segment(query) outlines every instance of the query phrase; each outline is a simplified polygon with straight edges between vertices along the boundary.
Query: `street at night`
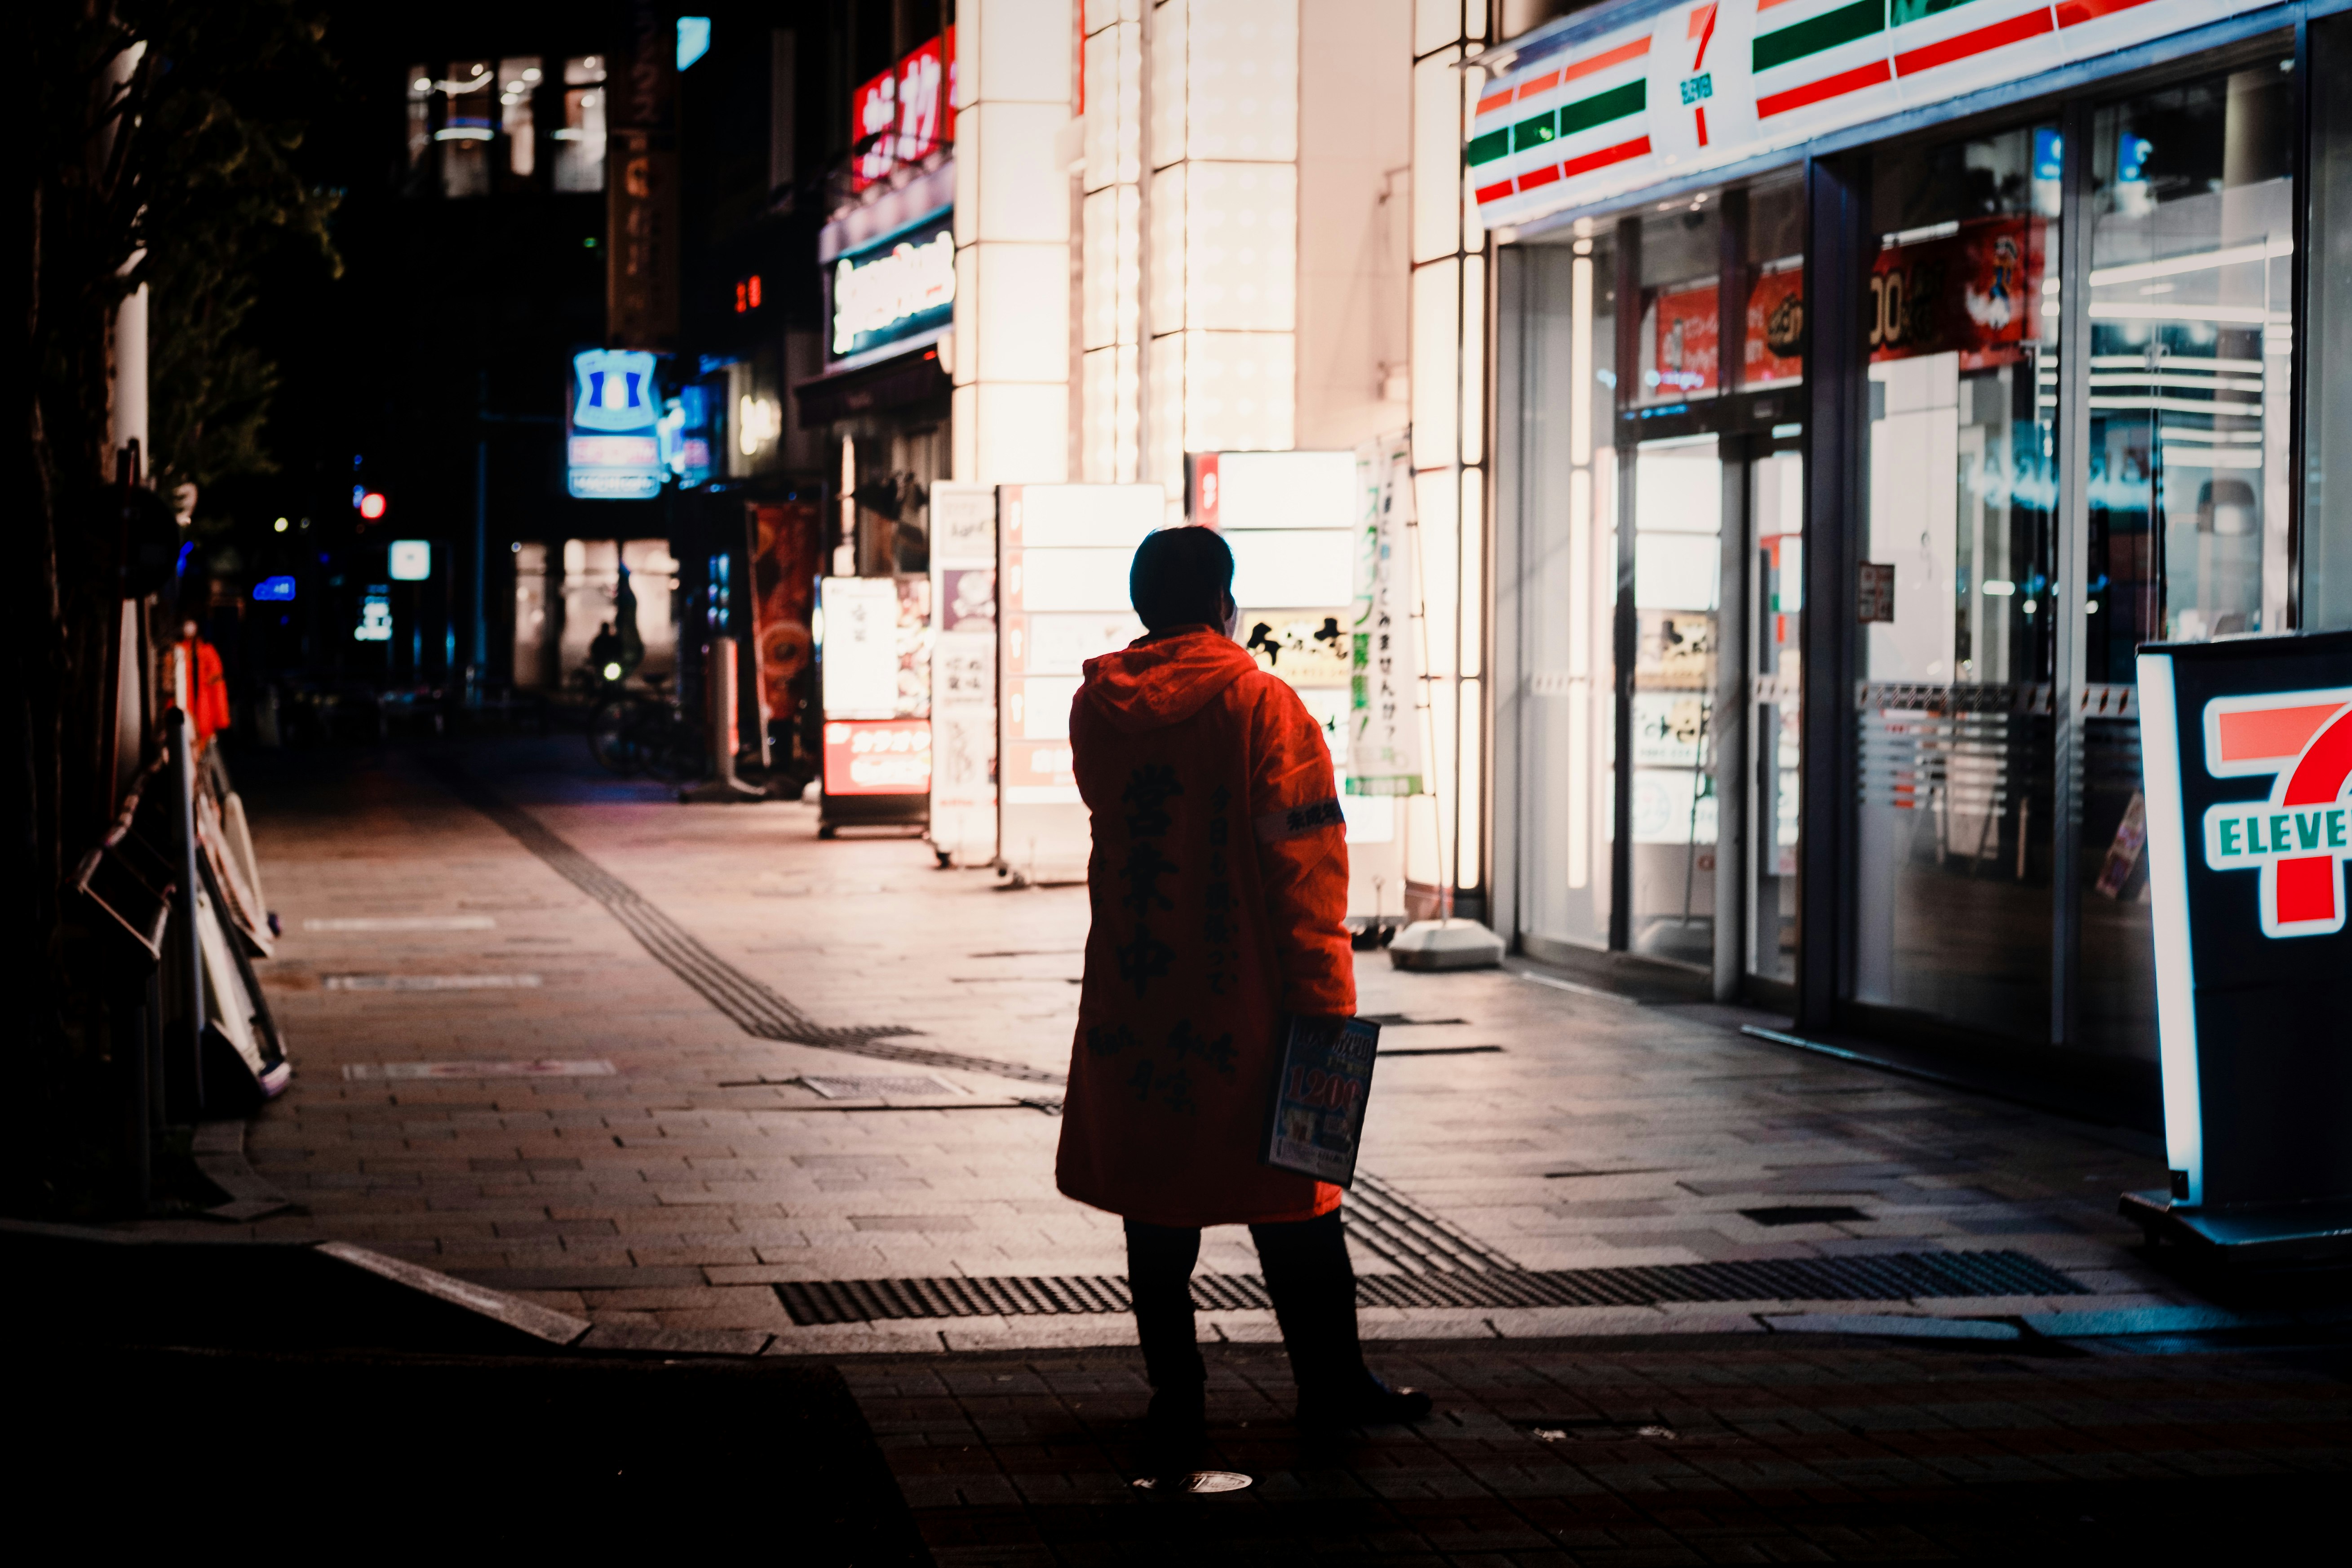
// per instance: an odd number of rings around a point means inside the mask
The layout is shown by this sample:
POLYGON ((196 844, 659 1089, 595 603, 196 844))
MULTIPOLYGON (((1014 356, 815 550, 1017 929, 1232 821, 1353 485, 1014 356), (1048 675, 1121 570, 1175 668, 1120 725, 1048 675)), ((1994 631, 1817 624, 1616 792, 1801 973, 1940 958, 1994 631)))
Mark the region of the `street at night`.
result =
POLYGON ((2352 71, 2352 0, 1924 12, 1792 0, 772 0, 389 11, 320 0, 77 1, 39 10, 22 574, 12 628, 13 1128, 0 1186, 20 1552, 308 1549, 521 1562, 570 1553, 825 1564, 1888 1563, 2317 1556, 2352 1462, 2352 404, 2331 367, 2352 339, 2352 121, 2317 89, 2352 71))

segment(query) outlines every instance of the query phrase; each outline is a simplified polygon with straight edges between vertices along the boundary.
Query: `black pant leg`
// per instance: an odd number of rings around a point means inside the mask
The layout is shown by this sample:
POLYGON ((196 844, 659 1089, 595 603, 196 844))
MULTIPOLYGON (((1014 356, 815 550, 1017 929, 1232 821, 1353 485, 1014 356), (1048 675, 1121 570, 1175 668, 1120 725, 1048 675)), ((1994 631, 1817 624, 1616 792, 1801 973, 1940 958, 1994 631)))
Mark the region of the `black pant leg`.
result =
POLYGON ((1188 1286, 1202 1245, 1199 1228, 1166 1227, 1129 1219, 1125 1221, 1130 1292, 1149 1380, 1154 1389, 1198 1389, 1205 1383, 1205 1368, 1198 1349, 1195 1310, 1188 1286))
POLYGON ((1252 1226, 1251 1230, 1297 1384, 1302 1392, 1349 1389, 1366 1376, 1358 1331, 1354 1278, 1338 1209, 1311 1220, 1252 1226))

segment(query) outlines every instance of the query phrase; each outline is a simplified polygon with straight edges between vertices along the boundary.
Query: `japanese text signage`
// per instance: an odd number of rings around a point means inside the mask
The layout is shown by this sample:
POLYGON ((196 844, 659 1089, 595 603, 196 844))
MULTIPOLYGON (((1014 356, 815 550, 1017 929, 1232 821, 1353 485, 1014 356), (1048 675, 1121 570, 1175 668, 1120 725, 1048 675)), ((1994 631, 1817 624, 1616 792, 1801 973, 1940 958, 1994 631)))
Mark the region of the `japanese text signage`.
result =
POLYGON ((2012 81, 2258 7, 2256 0, 1699 0, 1611 28, 1603 7, 1588 26, 1570 27, 1507 57, 1510 69, 1482 94, 1465 154, 1483 221, 1490 226, 1517 224, 1687 173, 1698 172, 1964 93, 2012 81))
POLYGON ((897 167, 915 163, 954 141, 955 89, 955 30, 951 27, 918 47, 894 66, 855 89, 852 93, 853 189, 861 189, 888 176, 897 167))
POLYGON ((2138 656, 2147 841, 2167 1134, 2177 1198, 2200 1205, 2297 1202, 2352 1194, 2352 1070, 2347 1070, 2341 1019, 2352 1002, 2352 934, 2347 934, 2344 864, 2352 846, 2352 632, 2150 647, 2138 656))

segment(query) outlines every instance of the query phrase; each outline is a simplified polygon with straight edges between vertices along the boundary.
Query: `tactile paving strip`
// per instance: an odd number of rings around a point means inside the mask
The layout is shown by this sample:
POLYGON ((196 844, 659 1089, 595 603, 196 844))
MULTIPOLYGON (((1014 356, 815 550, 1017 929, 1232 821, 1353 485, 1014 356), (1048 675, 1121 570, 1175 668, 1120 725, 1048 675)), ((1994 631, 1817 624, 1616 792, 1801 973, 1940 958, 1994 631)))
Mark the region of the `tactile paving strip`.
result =
MULTIPOLYGON (((2086 1289, 2028 1255, 2008 1250, 1764 1260, 1545 1271, 1517 1269, 1358 1276, 1358 1298, 1362 1305, 1406 1308, 1486 1308, 1647 1305, 1717 1301, 1843 1301, 2087 1294, 2086 1289)), ((796 1325, 896 1320, 1124 1313, 1132 1308, 1124 1277, 971 1277, 782 1283, 775 1290, 796 1325)), ((1201 1310, 1265 1309, 1270 1305, 1261 1277, 1209 1275, 1192 1280, 1192 1297, 1201 1310)))
POLYGON ((786 998, 711 952, 663 910, 533 817, 446 758, 425 758, 423 763, 457 797, 499 825, 533 855, 604 907, 657 960, 754 1037, 807 1045, 908 1065, 978 1071, 1019 1081, 1060 1085, 1064 1075, 1010 1062, 885 1041, 916 1032, 900 1026, 835 1027, 820 1025, 786 998))

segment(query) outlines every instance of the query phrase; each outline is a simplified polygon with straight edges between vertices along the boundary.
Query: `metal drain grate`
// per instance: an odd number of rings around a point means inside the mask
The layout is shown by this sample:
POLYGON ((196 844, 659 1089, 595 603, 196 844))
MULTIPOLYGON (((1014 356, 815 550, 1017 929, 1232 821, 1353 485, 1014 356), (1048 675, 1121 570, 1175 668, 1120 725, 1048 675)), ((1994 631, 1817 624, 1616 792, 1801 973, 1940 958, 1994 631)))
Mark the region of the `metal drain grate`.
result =
POLYGON ((804 1075, 796 1081, 826 1100, 854 1100, 953 1095, 960 1091, 934 1078, 908 1076, 834 1076, 804 1075))
MULTIPOLYGON (((1362 1305, 1409 1308, 1482 1308, 1651 1305, 1665 1302, 1882 1300, 2088 1294, 2086 1289, 2029 1256, 2013 1251, 1895 1254, 1864 1258, 1802 1258, 1545 1271, 1506 1269, 1470 1272, 1359 1275, 1358 1296, 1362 1305)), ((794 1322, 801 1325, 915 1319, 1121 1313, 1131 1309, 1126 1280, 1118 1276, 1061 1276, 786 1282, 774 1289, 794 1322)), ((1264 1309, 1271 1305, 1258 1275, 1208 1275, 1192 1280, 1193 1300, 1202 1310, 1264 1309)))

